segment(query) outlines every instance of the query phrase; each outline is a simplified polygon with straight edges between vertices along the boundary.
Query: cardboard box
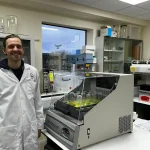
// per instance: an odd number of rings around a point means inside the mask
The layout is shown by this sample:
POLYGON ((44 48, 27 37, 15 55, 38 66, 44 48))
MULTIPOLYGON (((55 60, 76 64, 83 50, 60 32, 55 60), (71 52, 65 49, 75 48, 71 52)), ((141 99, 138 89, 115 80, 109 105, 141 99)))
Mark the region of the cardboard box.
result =
POLYGON ((93 50, 86 49, 82 49, 81 52, 81 54, 86 53, 92 54, 95 55, 95 51, 93 50))
POLYGON ((91 50, 95 50, 97 48, 93 45, 86 45, 81 47, 83 48, 81 49, 91 50))
POLYGON ((101 31, 100 36, 112 36, 112 28, 104 28, 99 31, 101 31))

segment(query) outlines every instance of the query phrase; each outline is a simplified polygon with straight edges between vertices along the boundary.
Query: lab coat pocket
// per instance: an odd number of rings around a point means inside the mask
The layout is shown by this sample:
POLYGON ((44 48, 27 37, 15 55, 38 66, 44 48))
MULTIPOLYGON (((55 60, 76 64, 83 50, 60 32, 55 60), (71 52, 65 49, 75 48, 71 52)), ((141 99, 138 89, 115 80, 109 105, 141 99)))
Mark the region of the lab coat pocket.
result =
POLYGON ((0 127, 0 148, 5 149, 11 149, 19 147, 19 135, 17 131, 17 126, 7 126, 5 127, 0 127))
POLYGON ((29 80, 26 82, 27 88, 28 95, 27 93, 28 97, 28 99, 33 99, 35 94, 36 88, 36 82, 32 81, 33 80, 29 80))
POLYGON ((37 143, 38 135, 37 121, 36 119, 35 121, 33 121, 31 122, 32 136, 33 143, 37 143))

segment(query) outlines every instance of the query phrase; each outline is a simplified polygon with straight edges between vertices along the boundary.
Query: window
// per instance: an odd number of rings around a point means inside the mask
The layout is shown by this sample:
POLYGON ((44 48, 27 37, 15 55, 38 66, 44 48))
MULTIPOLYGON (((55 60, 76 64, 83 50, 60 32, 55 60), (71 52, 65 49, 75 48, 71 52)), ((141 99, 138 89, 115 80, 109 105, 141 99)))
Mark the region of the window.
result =
POLYGON ((64 64, 65 66, 65 56, 68 54, 76 54, 77 50, 80 50, 86 43, 86 31, 84 30, 74 29, 63 27, 54 26, 50 25, 42 24, 42 46, 43 64, 43 69, 46 69, 51 70, 49 69, 57 70, 61 70, 65 69, 64 64))

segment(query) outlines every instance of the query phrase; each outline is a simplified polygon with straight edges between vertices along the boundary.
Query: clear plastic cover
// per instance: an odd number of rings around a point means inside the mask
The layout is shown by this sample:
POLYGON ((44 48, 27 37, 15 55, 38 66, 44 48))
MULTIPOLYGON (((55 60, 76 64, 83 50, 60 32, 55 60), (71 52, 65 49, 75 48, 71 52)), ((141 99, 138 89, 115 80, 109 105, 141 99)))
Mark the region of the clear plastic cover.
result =
POLYGON ((88 73, 83 79, 80 85, 75 88, 68 93, 64 95, 61 99, 56 101, 54 105, 54 109, 60 112, 66 117, 72 121, 76 122, 74 123, 79 123, 79 122, 84 120, 84 115, 90 111, 93 107, 101 102, 106 97, 116 88, 119 77, 118 75, 98 74, 90 74, 88 73), (87 76, 88 74, 88 78, 87 76))

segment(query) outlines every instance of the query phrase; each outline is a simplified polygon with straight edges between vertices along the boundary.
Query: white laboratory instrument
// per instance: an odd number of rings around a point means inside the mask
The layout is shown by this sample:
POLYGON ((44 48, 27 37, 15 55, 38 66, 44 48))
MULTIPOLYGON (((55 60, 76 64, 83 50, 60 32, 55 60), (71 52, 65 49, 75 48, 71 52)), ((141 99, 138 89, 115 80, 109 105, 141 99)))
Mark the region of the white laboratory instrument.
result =
POLYGON ((67 93, 74 89, 75 88, 80 85, 83 79, 83 76, 78 76, 74 74, 70 73, 63 72, 65 73, 55 73, 54 76, 54 91, 62 93, 67 93))
MULTIPOLYGON (((69 72, 54 72, 54 78, 53 87, 52 91, 48 92, 49 93, 44 93, 41 95, 42 99, 43 108, 46 109, 48 109, 50 106, 50 104, 53 100, 53 103, 57 100, 61 98, 65 93, 68 93, 75 88, 80 85, 83 79, 83 76, 79 75, 78 75, 75 73, 73 74, 69 72)), ((48 90, 50 86, 50 82, 49 75, 50 74, 46 73, 44 74, 46 79, 44 83, 45 83, 44 89, 46 86, 48 90)))
POLYGON ((99 142, 127 133, 132 131, 133 127, 133 75, 121 74, 96 73, 95 73, 87 73, 79 86, 78 86, 67 94, 66 94, 60 99, 55 102, 50 108, 47 112, 45 124, 45 130, 53 136, 69 149, 72 150, 80 149, 99 142))
POLYGON ((133 73, 149 73, 150 75, 150 61, 132 61, 132 66, 131 64, 130 71, 133 73))
POLYGON ((132 65, 130 67, 130 71, 135 74, 141 74, 143 78, 144 82, 144 84, 141 84, 139 87, 139 99, 143 101, 150 102, 150 61, 132 61, 132 65))

